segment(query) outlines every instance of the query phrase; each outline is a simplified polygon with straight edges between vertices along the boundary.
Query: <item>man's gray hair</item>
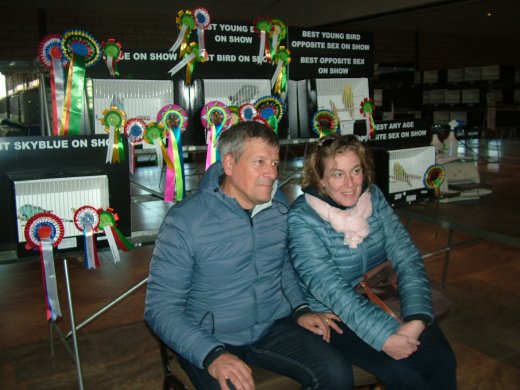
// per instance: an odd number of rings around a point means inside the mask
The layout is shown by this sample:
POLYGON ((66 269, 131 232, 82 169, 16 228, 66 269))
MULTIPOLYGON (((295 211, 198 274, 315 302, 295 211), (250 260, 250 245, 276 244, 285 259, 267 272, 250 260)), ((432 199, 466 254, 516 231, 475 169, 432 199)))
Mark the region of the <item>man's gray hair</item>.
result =
POLYGON ((238 161, 244 150, 244 146, 245 142, 254 139, 260 139, 266 142, 270 146, 279 148, 280 145, 278 137, 274 131, 268 126, 262 123, 254 121, 244 121, 236 124, 221 133, 219 137, 217 147, 222 161, 225 155, 230 154, 238 161))

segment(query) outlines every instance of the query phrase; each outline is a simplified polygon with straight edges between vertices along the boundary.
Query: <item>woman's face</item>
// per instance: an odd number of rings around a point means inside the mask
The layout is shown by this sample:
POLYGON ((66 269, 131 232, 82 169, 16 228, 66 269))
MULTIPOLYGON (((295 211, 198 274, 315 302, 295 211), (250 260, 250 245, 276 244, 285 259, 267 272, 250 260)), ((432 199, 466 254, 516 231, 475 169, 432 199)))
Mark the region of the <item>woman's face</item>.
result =
POLYGON ((325 159, 324 177, 319 181, 325 189, 328 195, 338 204, 345 207, 355 206, 362 192, 363 180, 363 172, 360 160, 357 154, 352 151, 347 151, 336 156, 325 159))

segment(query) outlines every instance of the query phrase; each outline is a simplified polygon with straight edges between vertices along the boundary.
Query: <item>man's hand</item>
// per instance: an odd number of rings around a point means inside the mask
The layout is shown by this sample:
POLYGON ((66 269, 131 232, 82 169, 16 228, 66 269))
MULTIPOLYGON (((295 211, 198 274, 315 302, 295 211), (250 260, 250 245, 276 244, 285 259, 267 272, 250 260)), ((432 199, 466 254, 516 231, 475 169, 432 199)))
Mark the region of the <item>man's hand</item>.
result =
POLYGON ((252 370, 248 365, 236 356, 227 352, 221 355, 212 362, 208 367, 208 371, 219 383, 222 390, 230 390, 227 381, 229 380, 237 390, 254 390, 255 386, 252 375, 252 370))
POLYGON ((335 321, 341 322, 340 318, 334 314, 330 313, 307 313, 298 317, 297 323, 304 328, 318 335, 321 335, 324 341, 330 342, 330 328, 334 329, 337 333, 342 334, 343 332, 339 326, 337 325, 335 321))
POLYGON ((383 346, 382 350, 391 357, 396 360, 404 359, 408 357, 417 350, 420 343, 416 338, 410 337, 403 334, 397 333, 390 336, 387 340, 383 346))

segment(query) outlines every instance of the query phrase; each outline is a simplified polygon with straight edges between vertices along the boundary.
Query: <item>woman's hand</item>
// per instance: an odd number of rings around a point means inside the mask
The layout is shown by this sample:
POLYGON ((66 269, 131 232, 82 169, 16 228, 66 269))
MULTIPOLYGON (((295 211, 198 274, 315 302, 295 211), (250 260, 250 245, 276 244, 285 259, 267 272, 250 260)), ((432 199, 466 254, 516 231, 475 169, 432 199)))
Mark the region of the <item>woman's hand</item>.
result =
POLYGON ((387 340, 383 346, 382 350, 391 357, 396 360, 404 359, 408 357, 417 350, 420 343, 416 338, 410 337, 404 334, 397 333, 390 336, 387 340))
POLYGON ((423 322, 419 320, 412 320, 412 321, 404 323, 403 324, 396 333, 401 334, 412 338, 419 339, 419 337, 424 330, 425 326, 423 322))
POLYGON ((337 333, 342 334, 343 332, 339 326, 337 325, 335 321, 341 322, 340 318, 334 314, 330 313, 307 313, 298 317, 297 323, 304 328, 316 334, 321 335, 324 341, 330 342, 330 328, 334 329, 337 333))

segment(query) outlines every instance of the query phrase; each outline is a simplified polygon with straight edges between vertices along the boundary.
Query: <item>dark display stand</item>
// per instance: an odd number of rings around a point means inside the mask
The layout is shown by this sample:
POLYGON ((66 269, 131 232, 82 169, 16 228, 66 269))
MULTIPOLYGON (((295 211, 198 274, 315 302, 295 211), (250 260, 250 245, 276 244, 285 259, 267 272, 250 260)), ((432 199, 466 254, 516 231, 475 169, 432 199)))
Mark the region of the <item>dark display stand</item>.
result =
MULTIPOLYGON (((24 247, 24 243, 18 243, 17 224, 17 212, 15 203, 14 180, 28 180, 62 178, 97 175, 104 175, 108 176, 109 192, 109 204, 119 216, 117 227, 126 236, 131 236, 130 193, 128 163, 124 162, 109 164, 105 163, 108 135, 91 136, 57 137, 16 137, 0 138, 0 191, 2 195, 5 219, 4 223, 0 224, 0 250, 11 250, 17 248, 20 256, 33 255, 37 252, 28 252, 24 247)), ((77 245, 65 250, 76 250, 83 247, 82 239, 77 239, 77 245)), ((71 216, 60 216, 60 218, 68 218, 71 216)), ((78 236, 82 235, 78 230, 78 236)), ((79 207, 84 205, 75 205, 79 207)))

